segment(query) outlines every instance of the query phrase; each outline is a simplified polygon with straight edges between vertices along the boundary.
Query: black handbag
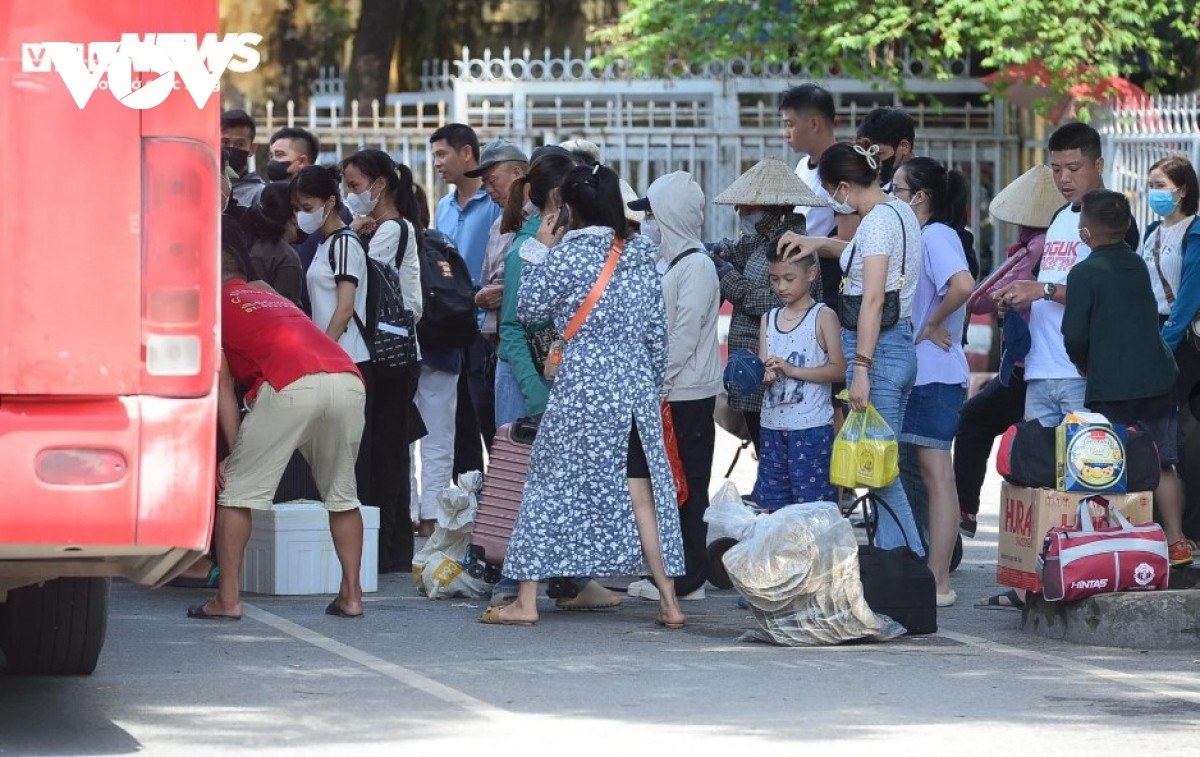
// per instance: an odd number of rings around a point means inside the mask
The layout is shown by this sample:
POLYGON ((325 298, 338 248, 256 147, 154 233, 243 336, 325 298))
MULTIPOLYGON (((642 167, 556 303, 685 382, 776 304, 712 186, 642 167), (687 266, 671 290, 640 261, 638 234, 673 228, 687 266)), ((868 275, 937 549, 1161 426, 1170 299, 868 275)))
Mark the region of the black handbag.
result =
POLYGON ((562 337, 552 323, 548 321, 544 326, 532 330, 526 329, 531 357, 539 374, 543 373, 552 345, 562 337))
POLYGON ((874 545, 881 509, 899 524, 899 520, 886 501, 876 495, 866 494, 854 504, 862 504, 865 517, 868 545, 859 547, 859 567, 864 599, 873 611, 893 619, 905 628, 907 635, 931 634, 937 632, 936 584, 933 574, 920 557, 908 546, 885 550, 874 545))
MULTIPOLYGON (((907 235, 903 219, 898 210, 888 204, 883 204, 894 211, 899 219, 902 232, 902 263, 899 281, 900 289, 886 292, 881 313, 880 330, 889 328, 898 322, 900 314, 900 291, 904 288, 905 281, 907 254, 907 235)), ((842 291, 839 302, 838 312, 839 320, 843 328, 856 332, 863 296, 844 294, 845 277, 843 277, 840 287, 842 291)), ((844 272, 847 276, 851 269, 857 245, 852 245, 848 262, 844 272)))

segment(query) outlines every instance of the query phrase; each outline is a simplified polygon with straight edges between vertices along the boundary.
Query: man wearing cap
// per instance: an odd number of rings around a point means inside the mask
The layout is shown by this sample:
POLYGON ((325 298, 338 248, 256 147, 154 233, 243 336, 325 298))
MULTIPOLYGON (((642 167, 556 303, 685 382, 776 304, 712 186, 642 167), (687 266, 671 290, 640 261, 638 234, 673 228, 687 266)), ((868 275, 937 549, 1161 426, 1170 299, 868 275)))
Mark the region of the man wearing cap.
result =
POLYGON ((243 110, 229 110, 222 114, 220 123, 223 156, 238 178, 231 183, 233 200, 240 206, 247 208, 257 204, 266 183, 264 179, 256 173, 249 171, 248 159, 255 149, 256 126, 254 120, 243 110))
MULTIPOLYGON (((659 260, 666 265, 662 286, 668 326, 667 366, 662 387, 672 413, 681 461, 686 475, 688 496, 679 511, 685 562, 685 575, 676 578, 675 589, 680 600, 703 599, 708 572, 706 555, 707 529, 703 516, 709 504, 708 493, 715 441, 714 413, 716 397, 722 387, 718 332, 720 285, 714 265, 701 242, 705 201, 703 191, 689 172, 679 171, 661 176, 650 185, 646 197, 628 203, 629 209, 646 212, 641 233, 659 246, 659 260)), ((659 601, 659 590, 648 578, 631 583, 627 596, 659 601)))
MULTIPOLYGON (((498 317, 504 289, 504 259, 512 244, 516 232, 503 233, 500 228, 503 220, 503 215, 496 218, 489 230, 476 302, 483 315, 480 340, 468 353, 468 386, 479 429, 489 451, 495 434, 495 352, 498 345, 498 317)), ((529 161, 525 153, 512 142, 497 140, 483 147, 479 166, 464 173, 467 177, 481 179, 484 190, 502 213, 508 200, 513 183, 527 172, 529 161)))
MULTIPOLYGON (((492 349, 496 346, 498 323, 498 313, 503 293, 504 269, 504 258, 511 247, 516 232, 501 233, 502 216, 496 218, 489 230, 481 276, 481 288, 476 296, 476 303, 484 313, 484 320, 481 331, 489 339, 492 349)), ((486 145, 483 149, 479 166, 466 172, 466 176, 482 180, 484 190, 496 205, 502 210, 506 207, 512 185, 517 178, 524 176, 528 169, 529 159, 521 149, 511 142, 499 140, 486 145)))

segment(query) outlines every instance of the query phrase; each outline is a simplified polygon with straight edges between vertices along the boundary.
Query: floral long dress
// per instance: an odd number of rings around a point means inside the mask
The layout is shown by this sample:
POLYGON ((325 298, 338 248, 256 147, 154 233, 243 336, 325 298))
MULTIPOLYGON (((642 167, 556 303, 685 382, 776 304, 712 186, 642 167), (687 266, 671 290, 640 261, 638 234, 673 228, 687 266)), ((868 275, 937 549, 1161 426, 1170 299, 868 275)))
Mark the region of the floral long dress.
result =
MULTIPOLYGON (((633 513, 626 468, 631 425, 635 419, 650 470, 662 553, 668 575, 683 575, 684 562, 674 483, 663 443, 659 398, 666 365, 667 325, 660 280, 654 266, 655 245, 637 235, 626 242, 617 267, 603 295, 573 339, 569 340, 531 454, 522 503, 503 567, 503 575, 516 580, 539 580, 552 577, 644 574, 646 570, 633 513)), ((518 314, 525 323, 553 318, 561 334, 598 278, 614 241, 612 228, 590 227, 569 232, 539 265, 526 262, 518 297, 518 314)))

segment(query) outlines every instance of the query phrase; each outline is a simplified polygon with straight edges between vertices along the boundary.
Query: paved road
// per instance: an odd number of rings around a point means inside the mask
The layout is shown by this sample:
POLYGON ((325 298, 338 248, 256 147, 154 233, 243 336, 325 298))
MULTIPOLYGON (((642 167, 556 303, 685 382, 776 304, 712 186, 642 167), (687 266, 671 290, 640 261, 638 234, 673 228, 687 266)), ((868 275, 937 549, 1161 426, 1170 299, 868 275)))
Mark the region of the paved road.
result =
MULTIPOLYGON (((547 599, 537 628, 497 628, 478 625, 479 603, 418 598, 408 575, 384 577, 364 620, 350 621, 323 616, 324 598, 252 597, 239 624, 202 623, 184 618, 185 606, 206 596, 202 591, 115 586, 108 644, 96 674, 87 678, 29 679, 0 675, 0 755, 245 754, 341 755, 450 754, 466 748, 483 755, 598 753, 677 754, 797 754, 796 747, 855 754, 921 752, 1014 755, 1028 750, 1111 755, 1190 753, 1200 726, 1200 654, 1076 647, 1023 635, 1016 612, 975 610, 969 602, 993 589, 998 481, 990 479, 979 538, 967 544, 965 561, 955 576, 961 604, 942 612, 937 636, 831 649, 785 649, 736 641, 752 621, 730 592, 711 592, 705 601, 687 603, 689 628, 672 632, 653 627, 654 603, 630 599, 619 611, 577 614, 555 613, 547 599)), ((744 486, 754 473, 747 457, 733 476, 744 486)), ((725 438, 716 465, 723 470, 733 450, 725 438)))

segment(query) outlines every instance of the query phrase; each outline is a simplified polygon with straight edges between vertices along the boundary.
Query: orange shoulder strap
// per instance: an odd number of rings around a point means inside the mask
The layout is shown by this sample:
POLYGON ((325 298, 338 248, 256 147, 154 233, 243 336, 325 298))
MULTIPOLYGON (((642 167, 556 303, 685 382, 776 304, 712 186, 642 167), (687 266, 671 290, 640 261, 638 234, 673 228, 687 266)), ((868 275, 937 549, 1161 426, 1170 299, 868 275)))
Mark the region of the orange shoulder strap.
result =
POLYGON ((582 304, 570 321, 563 335, 564 342, 574 337, 593 309, 604 292, 614 272, 624 245, 624 239, 617 235, 600 275, 582 304))

